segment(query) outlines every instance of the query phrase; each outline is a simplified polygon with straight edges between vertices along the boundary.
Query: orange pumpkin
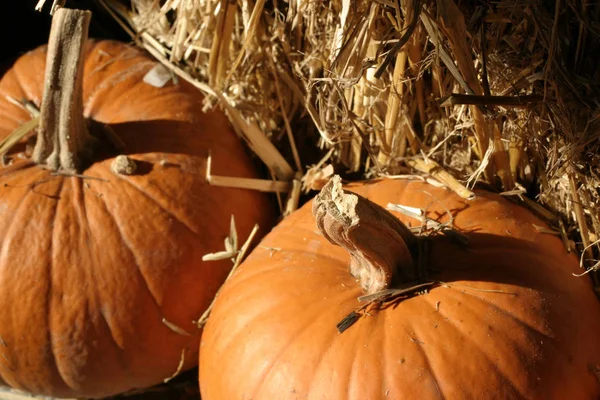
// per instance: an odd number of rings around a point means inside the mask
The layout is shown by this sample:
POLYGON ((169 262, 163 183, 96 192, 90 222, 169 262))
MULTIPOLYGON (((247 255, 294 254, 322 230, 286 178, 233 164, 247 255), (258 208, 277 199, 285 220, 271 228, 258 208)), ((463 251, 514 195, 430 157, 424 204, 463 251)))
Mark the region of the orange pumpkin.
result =
MULTIPOLYGON (((43 165, 33 162, 24 143, 14 147, 0 173, 0 383, 33 393, 64 397, 101 397, 162 382, 176 372, 183 353, 183 370, 196 366, 200 332, 193 322, 205 311, 231 268, 231 261, 202 262, 202 255, 223 250, 223 240, 229 232, 230 216, 234 213, 240 238, 245 238, 257 222, 263 232, 272 220, 274 211, 268 197, 258 192, 209 186, 205 179, 208 152, 212 152, 214 170, 241 177, 258 177, 252 161, 221 112, 202 112, 203 98, 198 90, 181 81, 158 88, 144 82, 144 75, 158 64, 135 48, 112 41, 94 41, 83 45, 84 65, 59 73, 65 78, 83 71, 82 91, 74 85, 49 79, 49 96, 65 96, 70 86, 86 119, 109 125, 124 145, 124 151, 100 151, 76 170, 65 168, 64 159, 78 158, 81 154, 61 150, 57 165, 51 165, 52 154, 33 149, 43 165), (138 166, 132 175, 116 173, 110 170, 118 154, 125 155, 138 166), (177 326, 189 334, 182 333, 166 325, 177 326)), ((39 107, 43 96, 47 50, 44 46, 22 56, 0 82, 0 138, 5 139, 9 133, 32 117, 10 99, 29 100, 39 107)), ((70 145, 80 131, 53 133, 42 103, 41 127, 50 138, 49 148, 56 136, 70 145)), ((66 123, 85 123, 74 102, 66 123)), ((108 141, 101 134, 84 146, 86 151, 91 143, 108 141)), ((60 54, 49 57, 54 60, 64 58, 60 54)), ((104 131, 94 124, 90 130, 104 131)), ((69 10, 60 9, 56 18, 69 10)))
POLYGON ((600 307, 588 280, 572 276, 579 271, 577 257, 566 253, 560 239, 536 229, 546 224, 526 210, 497 195, 476 190, 476 199, 467 202, 448 190, 417 181, 393 180, 349 184, 345 193, 338 178, 329 182, 314 202, 298 210, 273 229, 222 288, 203 334, 200 351, 200 387, 203 400, 248 399, 350 399, 597 399, 600 395, 600 382, 591 370, 600 364, 600 307), (414 236, 404 225, 420 226, 423 222, 400 213, 385 211, 388 202, 426 210, 429 225, 448 224, 453 217, 453 230, 425 237, 414 236), (408 290, 420 276, 419 294, 408 290))

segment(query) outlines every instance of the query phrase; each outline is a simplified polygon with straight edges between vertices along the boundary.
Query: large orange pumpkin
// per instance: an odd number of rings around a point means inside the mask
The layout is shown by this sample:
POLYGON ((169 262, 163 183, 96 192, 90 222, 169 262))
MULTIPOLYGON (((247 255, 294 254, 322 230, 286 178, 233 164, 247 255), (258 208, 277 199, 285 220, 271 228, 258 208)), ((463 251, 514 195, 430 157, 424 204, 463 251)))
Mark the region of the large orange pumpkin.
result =
MULTIPOLYGON (((246 237, 256 222, 264 233, 272 219, 272 207, 267 195, 247 190, 209 186, 205 179, 208 152, 212 152, 213 169, 238 177, 257 177, 255 166, 221 112, 202 112, 203 98, 199 91, 181 81, 158 88, 144 82, 144 75, 158 64, 133 47, 112 41, 93 41, 84 47, 82 112, 87 119, 109 125, 124 144, 124 151, 99 153, 78 170, 68 170, 60 157, 59 165, 50 166, 50 154, 42 167, 32 161, 24 144, 13 148, 0 172, 0 383, 33 393, 56 396, 100 397, 159 383, 176 372, 183 353, 183 370, 196 366, 200 332, 193 322, 205 311, 231 268, 231 261, 202 262, 202 255, 223 250, 223 240, 229 232, 230 216, 234 214, 240 240, 246 237), (138 165, 132 176, 110 171, 117 154, 126 155, 138 165)), ((11 131, 31 118, 27 112, 9 99, 30 101, 41 106, 47 50, 44 46, 22 56, 0 82, 0 138, 5 138, 11 131)), ((67 83, 48 83, 54 85, 49 96, 64 96, 67 83)), ((78 132, 65 132, 60 139, 73 140, 78 132)), ((66 123, 84 120, 75 115, 68 117, 66 123)), ((101 134, 95 141, 105 141, 101 134)))
POLYGON ((222 288, 204 332, 200 350, 200 387, 203 400, 256 399, 372 400, 383 399, 599 399, 600 383, 593 371, 600 363, 600 307, 588 280, 571 275, 580 272, 576 256, 567 254, 559 238, 538 230, 546 225, 526 210, 497 195, 476 190, 476 199, 467 202, 448 190, 417 181, 394 180, 349 184, 343 192, 339 179, 327 184, 314 204, 307 204, 274 228, 222 288), (417 240, 400 221, 420 227, 421 221, 399 213, 388 213, 384 208, 389 202, 425 210, 429 218, 446 224, 452 214, 454 230, 417 240), (419 275, 422 282, 434 281, 424 293, 398 296, 419 275), (381 300, 364 309, 357 298, 369 294, 381 300), (385 297, 385 288, 396 289, 397 298, 385 297), (317 219, 310 214, 313 206, 317 219))

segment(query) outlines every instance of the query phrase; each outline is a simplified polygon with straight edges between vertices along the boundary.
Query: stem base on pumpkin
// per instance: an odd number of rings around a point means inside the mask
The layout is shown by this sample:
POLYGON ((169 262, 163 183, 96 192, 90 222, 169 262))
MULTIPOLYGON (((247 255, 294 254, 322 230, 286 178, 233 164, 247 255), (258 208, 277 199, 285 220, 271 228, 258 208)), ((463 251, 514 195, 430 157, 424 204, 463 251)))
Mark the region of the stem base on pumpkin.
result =
POLYGON ((341 246, 349 252, 351 258, 350 271, 359 281, 364 291, 369 294, 375 293, 389 287, 393 278, 401 282, 415 281, 418 277, 409 248, 414 247, 416 239, 409 229, 390 213, 376 204, 358 195, 343 191, 340 177, 336 175, 327 183, 313 201, 313 214, 320 230, 331 243, 341 246))
POLYGON ((59 8, 53 17, 48 49, 44 91, 40 113, 40 122, 36 144, 32 156, 33 161, 55 171, 77 173, 91 153, 90 144, 92 137, 89 133, 83 114, 83 61, 91 14, 87 11, 59 8))

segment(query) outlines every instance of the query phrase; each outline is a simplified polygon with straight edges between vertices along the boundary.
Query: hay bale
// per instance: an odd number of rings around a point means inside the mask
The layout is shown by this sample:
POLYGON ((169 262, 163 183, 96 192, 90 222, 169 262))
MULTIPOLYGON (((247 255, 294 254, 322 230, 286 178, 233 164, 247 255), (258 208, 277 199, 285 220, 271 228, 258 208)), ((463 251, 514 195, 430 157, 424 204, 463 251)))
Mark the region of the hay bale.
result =
POLYGON ((278 180, 301 180, 307 190, 314 186, 314 177, 324 178, 320 171, 333 165, 338 172, 354 173, 353 178, 417 173, 442 182, 466 197, 476 184, 501 192, 542 215, 554 227, 548 234, 562 235, 566 248, 582 253, 582 272, 597 270, 600 238, 600 117, 599 96, 600 68, 596 57, 600 46, 599 5, 567 1, 547 2, 522 2, 507 0, 486 4, 469 2, 461 5, 452 0, 326 1, 188 0, 98 0, 134 38, 179 76, 192 82, 207 94, 207 107, 219 103, 224 106, 241 134, 263 143, 252 147, 271 169, 278 180), (276 145, 286 162, 274 160, 273 149, 263 150, 264 137, 276 145))

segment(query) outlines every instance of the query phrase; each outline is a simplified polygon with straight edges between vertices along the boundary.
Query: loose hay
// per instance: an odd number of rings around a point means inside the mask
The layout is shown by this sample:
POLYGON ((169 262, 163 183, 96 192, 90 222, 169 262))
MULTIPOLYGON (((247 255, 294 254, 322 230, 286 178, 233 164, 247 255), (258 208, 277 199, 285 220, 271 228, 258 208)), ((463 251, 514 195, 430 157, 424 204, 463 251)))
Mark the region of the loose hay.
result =
MULTIPOLYGON (((482 185, 527 206, 551 224, 551 229, 539 228, 541 233, 561 236, 567 249, 576 249, 581 255, 582 275, 591 275, 600 294, 600 63, 600 4, 570 0, 520 2, 516 0, 456 3, 452 0, 290 0, 286 1, 244 0, 97 0, 139 44, 165 65, 169 71, 147 79, 170 79, 170 73, 190 82, 206 94, 206 108, 219 104, 228 114, 233 126, 270 170, 272 180, 251 180, 207 174, 209 183, 289 194, 286 204, 279 200, 284 215, 297 207, 301 191, 319 190, 333 173, 345 172, 352 178, 421 176, 434 184, 443 184, 468 199, 475 185, 482 185)), ((125 395, 121 398, 149 397, 155 391, 157 398, 192 398, 198 396, 195 370, 167 384, 125 395)), ((237 267, 249 246, 247 242, 238 253, 237 244, 225 242, 225 252, 207 255, 207 259, 232 258, 237 267)), ((0 154, 36 127, 36 113, 32 110, 32 120, 0 145, 0 154)), ((0 395, 9 398, 31 398, 24 394, 11 391, 0 395)), ((207 320, 209 309, 198 321, 200 326, 207 320)), ((180 328, 165 320, 176 331, 180 328)))
POLYGON ((306 168, 312 177, 318 172, 312 167, 330 149, 328 162, 356 178, 424 172, 423 161, 436 163, 435 171, 453 181, 452 189, 467 196, 476 183, 500 192, 517 193, 512 197, 546 217, 555 229, 576 242, 578 251, 586 249, 584 267, 592 267, 599 253, 600 223, 600 111, 598 94, 600 74, 596 56, 600 47, 599 4, 593 3, 503 0, 495 3, 411 0, 254 1, 250 0, 99 0, 132 34, 136 40, 182 77, 192 81, 207 94, 207 107, 220 102, 240 131, 251 129, 272 140, 287 162, 272 162, 279 156, 263 151, 264 141, 252 148, 270 168, 275 178, 292 183, 292 167, 298 180, 306 168))

